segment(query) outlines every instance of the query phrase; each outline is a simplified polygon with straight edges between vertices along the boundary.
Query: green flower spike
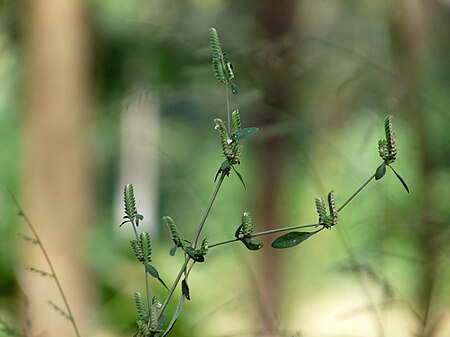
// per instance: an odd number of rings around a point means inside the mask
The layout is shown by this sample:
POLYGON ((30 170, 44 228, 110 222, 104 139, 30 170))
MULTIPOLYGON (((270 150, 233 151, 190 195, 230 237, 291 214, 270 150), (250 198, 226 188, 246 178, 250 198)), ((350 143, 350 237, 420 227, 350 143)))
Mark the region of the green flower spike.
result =
POLYGON ((379 180, 386 174, 386 165, 391 169, 409 194, 409 189, 405 181, 396 171, 391 165, 395 162, 397 154, 396 139, 396 135, 393 130, 392 121, 392 116, 387 116, 384 121, 385 133, 385 139, 380 140, 378 143, 378 149, 379 155, 383 161, 383 162, 377 169, 375 173, 375 180, 379 180))

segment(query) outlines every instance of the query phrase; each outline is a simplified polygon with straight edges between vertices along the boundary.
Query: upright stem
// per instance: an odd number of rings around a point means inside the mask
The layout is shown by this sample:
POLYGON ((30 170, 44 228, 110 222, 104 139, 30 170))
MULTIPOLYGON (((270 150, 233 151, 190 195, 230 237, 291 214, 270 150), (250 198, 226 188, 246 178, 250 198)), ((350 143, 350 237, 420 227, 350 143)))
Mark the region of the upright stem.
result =
POLYGON ((227 111, 228 129, 229 134, 231 134, 232 130, 231 123, 231 113, 230 109, 229 92, 229 85, 227 80, 225 87, 226 93, 226 99, 227 111))
POLYGON ((192 246, 195 250, 200 235, 205 223, 208 216, 216 198, 221 186, 226 174, 223 170, 221 174, 221 175, 216 185, 215 189, 207 207, 198 227, 196 232, 192 241, 192 246))

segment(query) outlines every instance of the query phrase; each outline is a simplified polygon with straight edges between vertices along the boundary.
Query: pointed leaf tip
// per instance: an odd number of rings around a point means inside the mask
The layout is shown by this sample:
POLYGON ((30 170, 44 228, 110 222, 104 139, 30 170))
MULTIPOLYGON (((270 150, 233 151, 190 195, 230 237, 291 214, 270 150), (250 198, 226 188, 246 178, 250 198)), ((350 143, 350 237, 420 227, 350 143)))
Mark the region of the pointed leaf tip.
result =
POLYGON ((279 237, 272 242, 272 247, 278 249, 282 249, 294 247, 307 239, 311 236, 317 232, 290 232, 279 237))
POLYGON ((392 170, 396 176, 400 181, 407 192, 408 193, 410 193, 410 191, 404 179, 397 173, 393 167, 389 165, 389 166, 392 170))
POLYGON ((231 166, 234 171, 237 175, 245 190, 246 190, 246 185, 242 176, 234 167, 235 166, 231 166))

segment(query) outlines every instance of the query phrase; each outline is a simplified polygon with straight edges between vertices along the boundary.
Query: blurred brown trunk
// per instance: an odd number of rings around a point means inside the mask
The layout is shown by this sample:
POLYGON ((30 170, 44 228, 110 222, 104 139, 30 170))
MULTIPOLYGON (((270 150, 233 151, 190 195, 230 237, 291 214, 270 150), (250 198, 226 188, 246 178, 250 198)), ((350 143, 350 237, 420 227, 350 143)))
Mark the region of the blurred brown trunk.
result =
MULTIPOLYGON (((89 49, 84 0, 29 0, 25 2, 26 12, 24 19, 25 57, 23 136, 23 145, 22 192, 25 201, 23 206, 27 215, 36 228, 50 256, 72 308, 75 320, 82 327, 88 317, 91 297, 86 269, 81 260, 81 252, 83 236, 89 223, 92 206, 88 148, 89 81, 88 77, 89 49)), ((49 300, 65 310, 64 305, 52 279, 25 271, 22 277, 22 285, 30 303, 30 319, 34 328, 30 335, 69 336, 74 335, 70 322, 47 304, 49 300)), ((34 245, 25 245, 23 261, 26 266, 49 270, 38 247, 34 245)))
MULTIPOLYGON (((256 124, 261 127, 278 124, 285 121, 290 107, 292 84, 290 63, 292 44, 286 42, 292 34, 292 25, 298 2, 289 0, 270 0, 263 3, 256 11, 256 17, 265 35, 267 42, 267 48, 261 57, 257 56, 255 61, 258 81, 258 86, 262 91, 262 100, 257 107, 256 124)), ((284 223, 279 201, 282 193, 282 177, 287 158, 287 141, 283 136, 272 136, 264 139, 256 148, 259 164, 261 168, 261 187, 260 196, 256 201, 258 206, 257 223, 261 224, 261 230, 271 229, 284 223)), ((262 331, 261 336, 278 336, 277 314, 278 310, 279 273, 280 263, 279 256, 270 248, 271 240, 266 237, 264 244, 265 248, 261 252, 261 258, 258 279, 258 311, 262 320, 262 331)))
POLYGON ((418 215, 417 228, 421 245, 424 263, 422 267, 418 292, 418 301, 423 320, 419 327, 418 336, 433 336, 427 332, 433 319, 430 314, 438 270, 438 249, 436 245, 436 239, 439 234, 436 224, 432 219, 433 208, 432 204, 433 200, 432 182, 435 169, 430 146, 427 124, 428 120, 427 115, 423 109, 423 102, 420 95, 421 87, 421 71, 425 56, 427 36, 427 4, 422 1, 409 1, 404 0, 394 2, 393 20, 392 24, 393 34, 395 65, 399 72, 402 79, 403 90, 401 94, 400 106, 404 113, 411 121, 417 135, 419 174, 423 179, 422 185, 416 187, 422 197, 418 215))

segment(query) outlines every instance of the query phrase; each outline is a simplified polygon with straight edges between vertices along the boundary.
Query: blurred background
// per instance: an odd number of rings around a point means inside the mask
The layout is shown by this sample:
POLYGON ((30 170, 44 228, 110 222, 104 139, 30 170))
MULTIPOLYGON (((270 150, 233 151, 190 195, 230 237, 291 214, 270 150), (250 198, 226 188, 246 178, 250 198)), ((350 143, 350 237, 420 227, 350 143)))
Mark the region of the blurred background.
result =
MULTIPOLYGON (((128 243, 134 237, 130 227, 121 227, 123 184, 134 183, 139 211, 145 217, 141 227, 152 233, 153 261, 166 283, 171 283, 183 262, 182 253, 169 257, 170 239, 160 217, 171 215, 186 238, 191 238, 214 189, 213 178, 223 159, 213 117, 227 118, 224 88, 216 82, 211 67, 208 27, 217 28, 227 58, 233 62, 239 94, 231 98, 231 109, 239 108, 244 126, 260 126, 260 133, 246 141, 240 171, 248 185, 245 191, 235 175, 226 180, 204 230, 211 243, 232 238, 243 210, 253 213, 256 230, 317 222, 313 199, 335 189, 338 203, 345 201, 380 165, 376 142, 384 137, 383 118, 393 114, 399 152, 394 166, 408 183, 411 191, 408 195, 390 170, 382 180, 372 183, 341 212, 339 225, 289 250, 272 250, 268 236, 264 249, 253 253, 238 242, 211 250, 206 263, 195 266, 190 278, 191 294, 172 336, 450 336, 450 207, 450 1, 446 0, 277 0, 88 0, 5 0, 0 2, 0 325, 0 336, 74 336, 70 323, 47 302, 64 307, 52 279, 26 270, 31 267, 49 271, 38 246, 21 239, 21 234, 31 235, 8 191, 15 195, 24 211, 37 230, 53 262, 83 336, 133 336, 137 319, 132 296, 134 291, 145 292, 142 268, 136 263, 128 243)), ((153 281, 153 290, 164 299, 166 290, 153 281)), ((176 298, 168 309, 175 310, 176 298)))

